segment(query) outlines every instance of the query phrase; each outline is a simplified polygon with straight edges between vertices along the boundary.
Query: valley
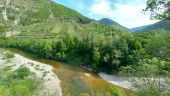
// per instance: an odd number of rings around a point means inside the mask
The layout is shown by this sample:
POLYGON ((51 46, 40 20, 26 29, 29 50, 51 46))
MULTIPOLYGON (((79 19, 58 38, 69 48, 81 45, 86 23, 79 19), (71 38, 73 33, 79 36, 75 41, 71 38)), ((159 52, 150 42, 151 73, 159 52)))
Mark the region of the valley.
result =
MULTIPOLYGON (((88 92, 86 93, 91 93, 91 91, 92 89, 95 95, 96 93, 96 92, 100 94, 106 94, 107 90, 108 91, 111 86, 116 86, 114 85, 113 85, 104 80, 95 73, 84 68, 79 67, 66 64, 59 62, 54 61, 52 60, 44 59, 36 55, 32 54, 16 49, 11 49, 11 48, 6 50, 6 52, 8 52, 7 50, 8 50, 14 54, 16 59, 20 62, 16 64, 18 65, 14 65, 10 64, 9 66, 20 67, 27 67, 29 68, 31 72, 36 73, 38 77, 36 78, 43 78, 45 81, 42 85, 46 88, 41 96, 45 95, 46 94, 58 96, 61 96, 62 93, 65 96, 71 94, 75 96, 80 96, 78 95, 88 92), (52 77, 54 74, 54 72, 57 76, 57 78, 52 77), (62 88, 62 92, 61 94, 60 84, 62 88), (50 66, 54 67, 51 70, 50 66), (41 75, 39 74, 44 73, 41 75), (59 79, 56 81, 54 80, 59 79), (53 72, 50 71, 54 70, 53 71, 53 72), (31 67, 34 66, 36 67, 31 67), (53 93, 56 92, 58 93, 53 93), (30 66, 29 64, 30 62, 30 66), (42 73, 41 71, 42 69, 42 73), (80 88, 81 86, 81 90, 80 88)), ((18 62, 14 59, 15 60, 11 60, 11 63, 14 63, 18 62)), ((127 89, 121 88, 122 89, 126 92, 127 89)))
MULTIPOLYGON (((163 2, 161 3, 154 0, 149 0, 146 3, 147 7, 144 11, 151 11, 151 13, 151 18, 160 19, 157 23, 132 29, 125 27, 111 19, 103 17, 103 19, 97 20, 85 16, 80 13, 53 0, 0 0, 0 77, 0 96, 77 96, 170 96, 170 41, 169 6, 170 2, 166 0, 159 0, 163 2), (166 10, 160 14, 152 12, 157 12, 155 8, 160 7, 156 5, 161 4, 166 10)), ((114 13, 109 10, 110 15, 114 13)))

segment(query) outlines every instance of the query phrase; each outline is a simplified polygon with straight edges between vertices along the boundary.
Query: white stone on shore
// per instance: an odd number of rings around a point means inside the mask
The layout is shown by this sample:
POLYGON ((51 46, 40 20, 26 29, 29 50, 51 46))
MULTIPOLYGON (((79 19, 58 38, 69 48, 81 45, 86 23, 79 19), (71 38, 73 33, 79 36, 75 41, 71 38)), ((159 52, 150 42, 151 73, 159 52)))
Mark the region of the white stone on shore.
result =
POLYGON ((127 89, 131 89, 131 83, 129 81, 125 80, 122 78, 114 75, 110 75, 103 73, 99 73, 99 76, 103 79, 114 85, 116 85, 127 89))
MULTIPOLYGON (((22 56, 18 54, 15 54, 15 57, 11 59, 10 58, 10 62, 6 63, 6 60, 4 60, 0 59, 0 62, 1 66, 11 66, 12 70, 15 70, 22 66, 29 68, 31 72, 35 73, 37 79, 41 80, 43 85, 43 90, 39 92, 38 96, 47 96, 48 93, 48 96, 62 96, 62 90, 60 85, 60 81, 57 76, 52 70, 53 70, 53 67, 49 65, 45 64, 35 61, 29 59, 22 56)), ((0 53, 0 57, 2 57, 1 55, 0 53)))

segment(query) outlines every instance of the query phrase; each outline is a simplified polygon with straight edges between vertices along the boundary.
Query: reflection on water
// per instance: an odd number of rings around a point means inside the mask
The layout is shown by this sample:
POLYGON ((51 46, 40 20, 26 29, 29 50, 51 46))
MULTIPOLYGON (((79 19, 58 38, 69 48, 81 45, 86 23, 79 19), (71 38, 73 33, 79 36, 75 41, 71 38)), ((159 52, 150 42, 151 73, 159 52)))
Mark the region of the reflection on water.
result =
POLYGON ((76 66, 63 63, 54 61, 53 60, 45 59, 41 58, 36 55, 35 55, 16 49, 11 48, 7 50, 9 50, 13 52, 21 55, 25 57, 33 60, 36 61, 47 64, 52 65, 54 69, 54 71, 57 75, 58 77, 61 81, 61 85, 63 93, 63 95, 66 94, 70 93, 73 96, 79 96, 80 93, 89 92, 93 91, 96 92, 104 92, 108 91, 108 90, 111 85, 109 83, 102 79, 96 74, 87 70, 87 69, 76 66))

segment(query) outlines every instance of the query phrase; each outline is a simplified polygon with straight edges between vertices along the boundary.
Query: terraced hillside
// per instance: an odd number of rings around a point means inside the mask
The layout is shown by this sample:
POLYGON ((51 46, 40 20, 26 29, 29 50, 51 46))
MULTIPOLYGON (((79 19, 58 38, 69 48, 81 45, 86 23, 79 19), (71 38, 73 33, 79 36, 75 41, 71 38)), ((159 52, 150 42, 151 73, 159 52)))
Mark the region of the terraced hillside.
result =
MULTIPOLYGON (((112 73, 120 75, 124 75, 131 78, 132 76, 141 77, 149 77, 170 76, 170 51, 167 49, 170 49, 169 42, 170 35, 168 31, 161 30, 157 32, 136 34, 137 33, 124 32, 115 27, 106 25, 94 20, 88 18, 75 11, 64 6, 51 1, 52 0, 0 0, 0 20, 0 47, 5 48, 15 48, 23 50, 29 53, 37 54, 38 56, 43 58, 50 59, 58 61, 66 62, 70 64, 80 65, 92 69, 95 73, 101 72, 112 73)), ((111 96, 115 95, 120 96, 126 96, 121 91, 117 89, 113 89, 111 96)), ((169 91, 164 90, 162 93, 156 91, 160 88, 154 88, 154 92, 159 96, 164 93, 169 91)), ((77 83, 83 78, 77 78, 78 82, 71 78, 71 82, 77 83)), ((142 85, 142 88, 146 89, 145 94, 149 90, 142 85)), ((153 90, 153 87, 150 89, 153 90)), ((167 26, 170 24, 166 24, 167 26)))
POLYGON ((92 32, 98 32, 102 33, 107 34, 107 32, 115 31, 115 29, 101 24, 96 21, 90 19, 73 10, 66 7, 62 5, 54 3, 53 1, 47 0, 0 0, 0 13, 2 14, 0 17, 0 36, 3 37, 9 37, 34 38, 53 39, 51 38, 62 37, 59 35, 67 33, 71 35, 78 36, 84 33, 81 33, 85 31, 92 32), (102 26, 102 31, 101 29, 102 26))
MULTIPOLYGON (((132 34, 128 32, 124 32, 118 29, 111 26, 106 25, 99 22, 86 17, 77 12, 62 5, 56 3, 50 0, 0 0, 0 13, 2 14, 0 18, 0 46, 3 47, 17 48, 25 50, 39 55, 46 58, 62 61, 67 61, 76 64, 84 64, 89 66, 93 66, 95 70, 99 67, 105 66, 104 67, 112 69, 116 68, 116 66, 112 67, 112 60, 116 60, 120 59, 120 65, 123 64, 125 65, 129 62, 124 61, 123 56, 118 58, 112 54, 119 54, 119 51, 121 51, 121 55, 127 55, 122 48, 123 46, 128 47, 128 43, 131 43, 131 41, 134 41, 132 34), (120 48, 116 50, 118 53, 113 52, 117 49, 115 48, 120 48)), ((131 46, 135 46, 133 43, 131 46)))
POLYGON ((87 18, 85 17, 80 14, 79 13, 67 8, 62 5, 57 4, 49 0, 0 0, 0 13, 3 15, 0 15, 0 20, 1 36, 3 32, 6 37, 10 37, 14 35, 18 35, 22 37, 31 36, 39 35, 39 37, 43 37, 46 38, 51 35, 55 36, 56 34, 54 33, 58 33, 61 31, 62 27, 69 26, 68 29, 72 31, 74 31, 75 27, 76 27, 75 24, 72 23, 73 21, 78 22, 82 21, 87 18))

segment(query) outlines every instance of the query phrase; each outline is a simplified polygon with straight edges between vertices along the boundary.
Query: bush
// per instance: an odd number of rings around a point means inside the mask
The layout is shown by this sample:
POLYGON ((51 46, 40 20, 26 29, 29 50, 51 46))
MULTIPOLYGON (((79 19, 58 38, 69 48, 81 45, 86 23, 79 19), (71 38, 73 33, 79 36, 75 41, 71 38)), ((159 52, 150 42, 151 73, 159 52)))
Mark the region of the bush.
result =
POLYGON ((149 83, 145 84, 144 86, 144 84, 140 86, 139 87, 137 91, 135 92, 135 96, 170 96, 170 92, 169 88, 168 88, 164 86, 158 86, 158 84, 152 83, 149 83))
POLYGON ((14 79, 15 78, 23 79, 25 77, 29 76, 31 73, 29 69, 25 67, 22 67, 18 69, 15 71, 14 79))
POLYGON ((3 26, 0 26, 0 33, 7 31, 5 30, 7 29, 3 26))
POLYGON ((124 92, 125 91, 116 86, 115 86, 110 88, 110 92, 111 96, 126 96, 128 95, 124 92))
POLYGON ((18 85, 14 86, 11 90, 11 94, 12 92, 13 96, 31 96, 31 94, 29 90, 26 86, 21 85, 18 85))
POLYGON ((0 96, 31 96, 35 94, 39 91, 42 86, 40 85, 42 84, 37 81, 39 80, 36 80, 34 74, 30 74, 30 73, 28 69, 23 67, 21 68, 20 68, 15 71, 7 70, 3 68, 2 70, 0 67, 0 96), (13 78, 17 76, 18 77, 23 77, 24 75, 28 77, 29 76, 29 78, 19 79, 21 78, 17 79, 19 78, 13 78), (29 74, 29 75, 27 75, 25 74, 29 74))
POLYGON ((6 54, 5 52, 5 55, 6 59, 10 59, 15 57, 16 56, 12 53, 7 52, 6 54))

